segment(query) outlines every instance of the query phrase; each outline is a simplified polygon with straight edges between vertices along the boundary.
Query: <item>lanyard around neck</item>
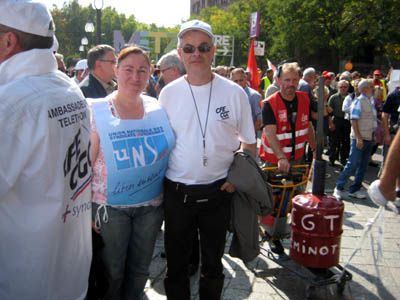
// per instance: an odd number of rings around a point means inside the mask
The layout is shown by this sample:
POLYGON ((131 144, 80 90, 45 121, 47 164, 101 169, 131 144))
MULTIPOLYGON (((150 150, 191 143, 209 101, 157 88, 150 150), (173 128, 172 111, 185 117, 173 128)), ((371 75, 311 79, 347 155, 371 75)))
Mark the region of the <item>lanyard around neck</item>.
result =
POLYGON ((188 81, 187 80, 189 87, 191 93, 194 104, 195 105, 196 113, 198 121, 202 136, 203 146, 203 167, 207 166, 208 159, 206 155, 206 134, 208 122, 210 105, 211 101, 213 83, 212 79, 210 85, 209 97, 208 102, 206 119, 204 127, 204 130, 203 128, 196 101, 190 82, 188 81))

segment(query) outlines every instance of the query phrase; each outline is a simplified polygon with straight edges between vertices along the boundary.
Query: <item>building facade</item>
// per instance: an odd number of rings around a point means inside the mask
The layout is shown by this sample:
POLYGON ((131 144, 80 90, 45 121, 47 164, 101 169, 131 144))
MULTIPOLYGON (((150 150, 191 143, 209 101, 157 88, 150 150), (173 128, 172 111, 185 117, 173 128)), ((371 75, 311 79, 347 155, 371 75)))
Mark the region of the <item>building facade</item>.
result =
POLYGON ((191 16, 199 14, 203 8, 211 6, 216 6, 220 8, 225 8, 230 4, 231 0, 190 0, 191 5, 190 8, 191 12, 191 16))

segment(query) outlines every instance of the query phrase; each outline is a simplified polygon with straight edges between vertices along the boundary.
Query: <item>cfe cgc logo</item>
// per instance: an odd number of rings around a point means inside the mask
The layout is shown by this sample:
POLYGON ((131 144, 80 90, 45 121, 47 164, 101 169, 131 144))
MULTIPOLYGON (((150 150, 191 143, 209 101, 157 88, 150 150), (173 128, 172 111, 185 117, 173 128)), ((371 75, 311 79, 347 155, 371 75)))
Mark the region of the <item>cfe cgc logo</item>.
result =
POLYGON ((63 222, 66 223, 68 215, 78 217, 81 213, 91 210, 91 205, 90 201, 83 203, 75 203, 75 201, 78 197, 89 185, 91 181, 91 170, 90 147, 90 140, 87 144, 87 139, 82 134, 80 129, 79 129, 73 139, 66 152, 63 165, 64 177, 66 180, 71 194, 70 199, 66 205, 65 211, 62 215, 63 222))
POLYGON ((229 110, 227 110, 226 106, 221 106, 223 107, 218 107, 216 110, 216 112, 220 117, 223 121, 224 120, 229 119, 230 118, 229 114, 229 110))

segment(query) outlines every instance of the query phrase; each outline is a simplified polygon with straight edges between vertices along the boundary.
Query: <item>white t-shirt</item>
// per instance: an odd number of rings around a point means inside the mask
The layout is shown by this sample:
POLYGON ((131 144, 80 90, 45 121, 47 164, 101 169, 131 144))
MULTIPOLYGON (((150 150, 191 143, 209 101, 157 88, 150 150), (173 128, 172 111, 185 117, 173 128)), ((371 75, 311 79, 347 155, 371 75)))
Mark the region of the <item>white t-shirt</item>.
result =
POLYGON ((206 131, 205 129, 211 82, 201 86, 191 85, 195 100, 193 99, 188 82, 183 76, 168 85, 162 90, 159 98, 161 105, 166 111, 176 137, 176 145, 171 154, 166 176, 170 180, 187 184, 207 184, 226 177, 230 166, 233 160, 234 153, 239 147, 241 142, 248 144, 255 144, 254 125, 252 119, 250 106, 245 92, 240 86, 218 75, 214 74, 212 82, 212 91, 208 117, 208 123, 206 131), (194 102, 196 102, 200 119, 205 135, 205 155, 207 159, 207 165, 203 166, 203 139, 194 102))
POLYGON ((0 299, 28 299, 32 300, 83 299, 86 295, 91 257, 91 210, 90 187, 91 171, 88 152, 90 134, 89 117, 86 102, 78 86, 69 78, 57 70, 56 60, 50 49, 44 50, 35 49, 17 54, 0 64, 0 139, 1 143, 0 160, 0 299))

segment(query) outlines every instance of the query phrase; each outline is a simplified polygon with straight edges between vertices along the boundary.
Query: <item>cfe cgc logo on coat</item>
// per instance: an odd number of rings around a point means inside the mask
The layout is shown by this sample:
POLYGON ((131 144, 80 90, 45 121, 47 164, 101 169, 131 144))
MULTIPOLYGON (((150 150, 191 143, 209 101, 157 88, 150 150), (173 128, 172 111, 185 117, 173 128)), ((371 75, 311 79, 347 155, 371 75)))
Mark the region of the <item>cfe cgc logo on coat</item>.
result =
POLYGON ((78 197, 89 185, 91 181, 91 170, 90 147, 90 141, 88 140, 89 134, 86 139, 82 134, 81 129, 79 129, 74 137, 72 143, 68 146, 63 165, 64 178, 69 189, 72 194, 66 206, 65 212, 62 216, 64 224, 70 214, 75 217, 77 217, 82 213, 91 209, 90 198, 87 203, 75 203, 75 201, 78 197))

